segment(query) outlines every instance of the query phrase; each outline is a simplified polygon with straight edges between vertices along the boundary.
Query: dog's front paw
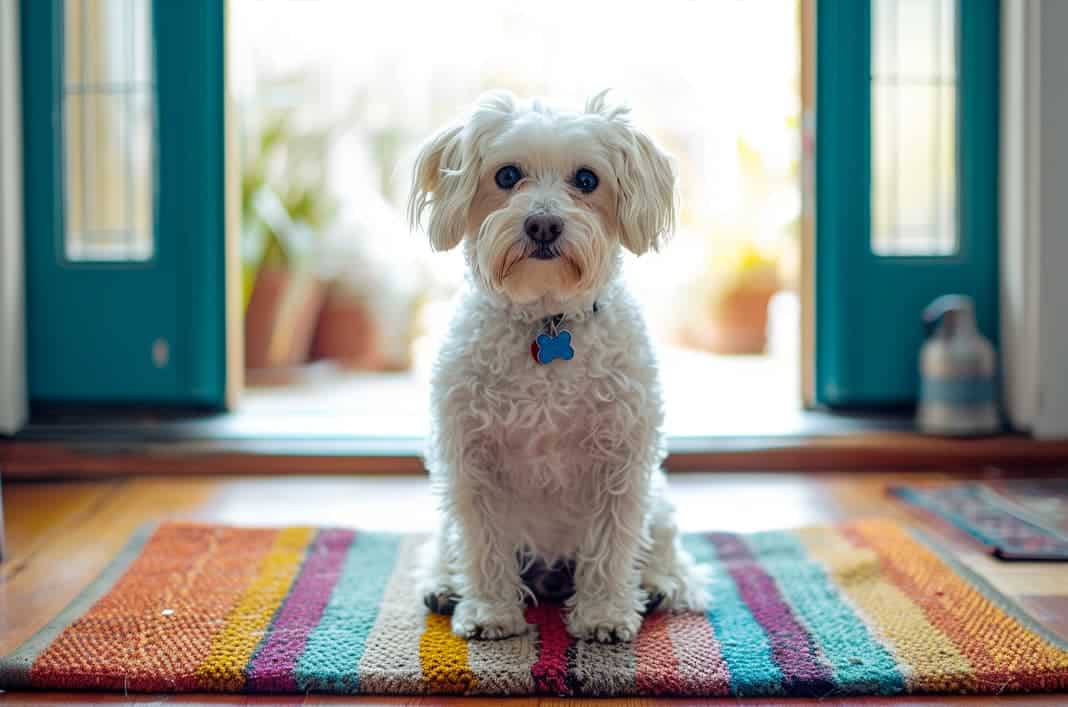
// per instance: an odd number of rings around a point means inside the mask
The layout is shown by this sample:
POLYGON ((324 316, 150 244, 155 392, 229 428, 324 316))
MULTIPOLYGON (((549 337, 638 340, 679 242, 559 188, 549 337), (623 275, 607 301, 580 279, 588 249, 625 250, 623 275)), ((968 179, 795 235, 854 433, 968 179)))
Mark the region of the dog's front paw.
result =
POLYGON ((432 612, 444 615, 452 615, 461 597, 450 588, 446 587, 438 587, 440 588, 424 591, 423 596, 424 605, 432 612))
POLYGON ((589 601, 577 601, 568 614, 566 625, 570 635, 580 640, 594 640, 601 643, 631 642, 637 635, 642 622, 642 615, 631 605, 624 603, 619 604, 589 601))
POLYGON ((452 629, 455 634, 466 639, 483 639, 496 640, 524 634, 529 630, 522 606, 517 603, 498 603, 481 601, 463 598, 455 607, 452 619, 452 629))
POLYGON ((709 581, 703 567, 694 565, 677 574, 660 574, 646 573, 642 578, 644 590, 650 598, 646 608, 646 614, 658 609, 668 611, 688 611, 705 612, 709 603, 705 587, 709 581))

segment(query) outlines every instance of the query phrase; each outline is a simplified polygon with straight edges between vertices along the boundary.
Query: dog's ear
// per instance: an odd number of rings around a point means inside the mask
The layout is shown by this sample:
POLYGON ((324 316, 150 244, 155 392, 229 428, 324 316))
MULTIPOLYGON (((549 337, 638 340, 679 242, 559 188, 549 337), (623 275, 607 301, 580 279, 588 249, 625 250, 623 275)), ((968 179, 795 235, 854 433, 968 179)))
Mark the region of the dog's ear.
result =
POLYGON ((676 213, 675 173, 671 160, 649 137, 638 131, 633 131, 634 149, 624 155, 624 169, 619 178, 620 185, 617 208, 621 229, 621 243, 638 256, 651 248, 655 250, 674 232, 676 213))
POLYGON ((655 250, 674 232, 676 214, 676 181, 673 161, 650 137, 633 127, 628 120, 629 109, 624 106, 610 106, 605 99, 606 91, 596 95, 587 102, 586 112, 598 114, 609 123, 613 137, 610 143, 617 155, 616 174, 618 183, 617 198, 617 216, 621 227, 620 238, 622 245, 639 256, 651 248, 655 250))
POLYGON ((484 94, 479 98, 474 111, 467 120, 445 128, 429 140, 420 150, 416 159, 408 205, 408 219, 414 229, 421 225, 423 212, 429 207, 431 211, 428 227, 429 240, 434 250, 449 250, 461 242, 468 225, 467 218, 469 206, 476 194, 481 166, 483 143, 499 131, 515 111, 516 99, 511 93, 499 91, 484 94))
POLYGON ((462 240, 466 226, 466 209, 470 199, 460 199, 459 189, 463 180, 459 178, 463 165, 463 123, 444 128, 425 143, 420 150, 415 162, 408 204, 408 219, 412 228, 420 228, 425 209, 431 207, 431 215, 428 227, 428 233, 432 247, 436 250, 448 250, 454 247, 462 240))

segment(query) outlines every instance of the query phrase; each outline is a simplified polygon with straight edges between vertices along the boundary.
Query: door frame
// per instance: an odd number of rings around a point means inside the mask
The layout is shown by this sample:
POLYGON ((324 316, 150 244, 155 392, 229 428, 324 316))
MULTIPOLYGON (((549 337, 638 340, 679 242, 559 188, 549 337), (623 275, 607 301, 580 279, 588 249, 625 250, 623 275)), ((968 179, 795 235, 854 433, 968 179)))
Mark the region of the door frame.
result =
POLYGON ((1001 102, 1002 147, 1001 156, 1001 304, 1003 391, 1005 410, 1012 425, 1042 439, 1068 439, 1068 378, 1063 375, 1068 357, 1068 329, 1064 325, 1064 309, 1068 299, 1068 281, 1063 272, 1068 256, 1068 201, 1064 197, 1064 185, 1068 180, 1068 135, 1062 127, 1068 123, 1068 83, 1063 68, 1068 60, 1068 50, 1058 33, 1068 22, 1068 5, 1058 0, 1003 0, 1001 59, 1003 86, 1001 102))
MULTIPOLYGON (((24 288, 21 100, 19 16, 19 0, 0 0, 0 339, 3 349, 0 359, 0 434, 13 435, 22 427, 28 417, 25 347, 25 292, 24 288)), ((2 547, 2 518, 0 518, 0 547, 2 547)))

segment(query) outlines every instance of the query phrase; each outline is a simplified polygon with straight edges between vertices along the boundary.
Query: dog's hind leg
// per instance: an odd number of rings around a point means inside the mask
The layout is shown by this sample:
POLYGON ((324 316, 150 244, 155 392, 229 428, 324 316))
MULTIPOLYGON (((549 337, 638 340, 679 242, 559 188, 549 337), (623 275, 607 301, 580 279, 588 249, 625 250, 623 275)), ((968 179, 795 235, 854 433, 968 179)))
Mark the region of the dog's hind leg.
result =
POLYGON ((674 506, 666 496, 666 487, 661 478, 654 477, 649 522, 650 547, 642 568, 641 583, 650 598, 650 609, 703 611, 707 606, 707 568, 696 563, 687 551, 683 548, 676 523, 674 506))

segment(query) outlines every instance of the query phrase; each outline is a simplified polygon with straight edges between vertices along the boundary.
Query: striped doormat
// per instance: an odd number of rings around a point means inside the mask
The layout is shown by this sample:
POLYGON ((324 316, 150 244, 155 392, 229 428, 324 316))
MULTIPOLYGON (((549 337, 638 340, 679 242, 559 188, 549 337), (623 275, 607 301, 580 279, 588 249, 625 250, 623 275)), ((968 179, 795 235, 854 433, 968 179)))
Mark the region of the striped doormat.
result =
POLYGON ((13 654, 0 660, 0 687, 172 691, 614 695, 842 695, 949 692, 994 693, 1068 689, 1068 645, 1045 630, 929 540, 890 521, 876 520, 837 526, 744 535, 717 533, 686 536, 689 549, 712 568, 712 607, 707 614, 652 614, 632 644, 602 645, 569 638, 558 606, 531 606, 526 614, 533 627, 527 635, 502 641, 464 641, 450 634, 447 618, 427 613, 411 579, 418 537, 313 528, 253 529, 172 523, 137 537, 72 605, 13 654))

